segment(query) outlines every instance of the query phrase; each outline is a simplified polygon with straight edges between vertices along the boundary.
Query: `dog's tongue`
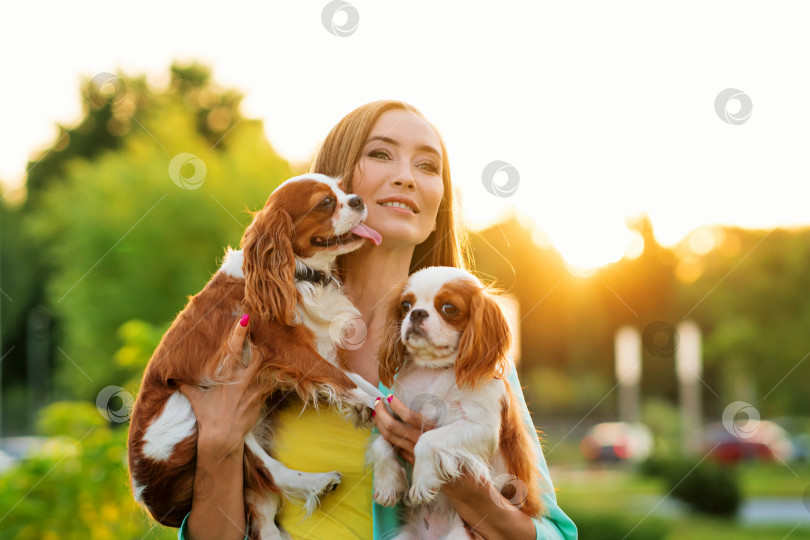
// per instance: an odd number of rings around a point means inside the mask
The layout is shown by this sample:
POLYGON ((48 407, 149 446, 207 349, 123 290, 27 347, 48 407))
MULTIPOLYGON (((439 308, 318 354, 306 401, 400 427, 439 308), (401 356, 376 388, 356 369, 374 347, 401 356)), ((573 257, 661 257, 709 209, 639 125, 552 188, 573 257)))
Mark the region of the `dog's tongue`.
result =
POLYGON ((376 245, 380 245, 382 238, 378 232, 364 224, 360 224, 352 228, 350 232, 358 236, 369 239, 376 245))

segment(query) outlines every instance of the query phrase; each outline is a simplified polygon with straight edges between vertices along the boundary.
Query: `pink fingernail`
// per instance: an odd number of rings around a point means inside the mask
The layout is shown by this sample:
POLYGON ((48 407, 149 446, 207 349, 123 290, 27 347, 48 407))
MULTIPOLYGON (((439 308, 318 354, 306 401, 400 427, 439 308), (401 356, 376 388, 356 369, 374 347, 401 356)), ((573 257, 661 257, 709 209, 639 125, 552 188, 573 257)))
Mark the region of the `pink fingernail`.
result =
POLYGON ((393 395, 389 395, 387 398, 388 403, 390 404, 393 398, 393 395))
POLYGON ((372 412, 371 416, 374 417, 376 416, 376 411, 372 411, 372 412))
POLYGON ((247 314, 243 314, 240 320, 240 324, 242 327, 246 327, 248 323, 249 319, 249 315, 247 314))
POLYGON ((377 397, 375 401, 375 406, 376 406, 378 402, 379 402, 381 398, 377 397))

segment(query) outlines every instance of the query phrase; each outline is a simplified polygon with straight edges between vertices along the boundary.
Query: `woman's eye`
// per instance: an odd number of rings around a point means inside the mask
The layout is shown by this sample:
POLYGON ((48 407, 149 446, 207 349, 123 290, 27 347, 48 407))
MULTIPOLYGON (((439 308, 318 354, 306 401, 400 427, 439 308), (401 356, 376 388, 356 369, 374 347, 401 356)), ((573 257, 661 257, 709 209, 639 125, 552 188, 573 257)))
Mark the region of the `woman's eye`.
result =
POLYGON ((449 315, 455 315, 458 311, 458 309, 454 305, 449 303, 445 303, 442 307, 441 310, 444 314, 449 315))
POLYGON ((411 307, 412 306, 410 302, 406 301, 403 301, 401 304, 401 308, 403 313, 406 313, 410 311, 411 307))
POLYGON ((384 159, 390 159, 390 157, 388 153, 382 150, 372 150, 372 151, 368 153, 368 156, 373 158, 384 159))
POLYGON ((321 201, 320 206, 323 207, 330 207, 334 205, 336 200, 332 197, 326 197, 321 201))
POLYGON ((432 163, 428 162, 429 163, 424 163, 417 166, 433 174, 439 174, 439 170, 437 166, 432 163))

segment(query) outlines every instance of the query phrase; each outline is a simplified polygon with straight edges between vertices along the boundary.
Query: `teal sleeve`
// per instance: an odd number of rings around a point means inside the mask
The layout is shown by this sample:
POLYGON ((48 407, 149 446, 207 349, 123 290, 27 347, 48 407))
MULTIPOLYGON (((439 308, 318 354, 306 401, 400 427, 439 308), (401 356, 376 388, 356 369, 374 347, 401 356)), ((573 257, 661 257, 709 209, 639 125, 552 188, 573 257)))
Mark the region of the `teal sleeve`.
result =
POLYGON ((577 529, 574 523, 558 506, 556 496, 542 449, 535 427, 533 423, 519 382, 514 364, 510 358, 510 369, 507 378, 513 393, 517 396, 524 421, 538 449, 538 467, 541 474, 541 484, 543 488, 543 502, 546 509, 546 515, 541 519, 533 518, 536 531, 536 540, 550 540, 555 539, 576 540, 578 536, 577 529))
MULTIPOLYGON (((399 518, 400 502, 393 507, 385 507, 376 503, 372 500, 373 538, 376 540, 390 538, 393 531, 396 531, 402 524, 399 518)), ((388 395, 391 391, 381 381, 377 387, 384 395, 388 395)), ((374 435, 379 433, 375 425, 371 430, 374 435)))
MULTIPOLYGON (((184 519, 178 531, 178 540, 186 540, 186 535, 187 523, 190 512, 188 513, 184 519)), ((244 540, 248 540, 248 534, 246 534, 244 540)))

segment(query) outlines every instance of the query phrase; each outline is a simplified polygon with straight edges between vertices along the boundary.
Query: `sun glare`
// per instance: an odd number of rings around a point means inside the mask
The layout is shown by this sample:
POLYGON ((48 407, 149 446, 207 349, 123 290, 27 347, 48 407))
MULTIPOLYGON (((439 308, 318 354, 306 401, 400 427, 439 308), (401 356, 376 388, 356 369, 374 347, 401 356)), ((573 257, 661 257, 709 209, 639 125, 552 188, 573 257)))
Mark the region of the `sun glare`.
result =
POLYGON ((552 245, 561 255, 570 273, 583 277, 587 277, 603 266, 618 261, 624 257, 633 258, 638 257, 643 250, 643 240, 637 232, 628 230, 624 223, 605 223, 598 226, 584 227, 567 227, 554 230, 548 232, 548 237, 552 245))

